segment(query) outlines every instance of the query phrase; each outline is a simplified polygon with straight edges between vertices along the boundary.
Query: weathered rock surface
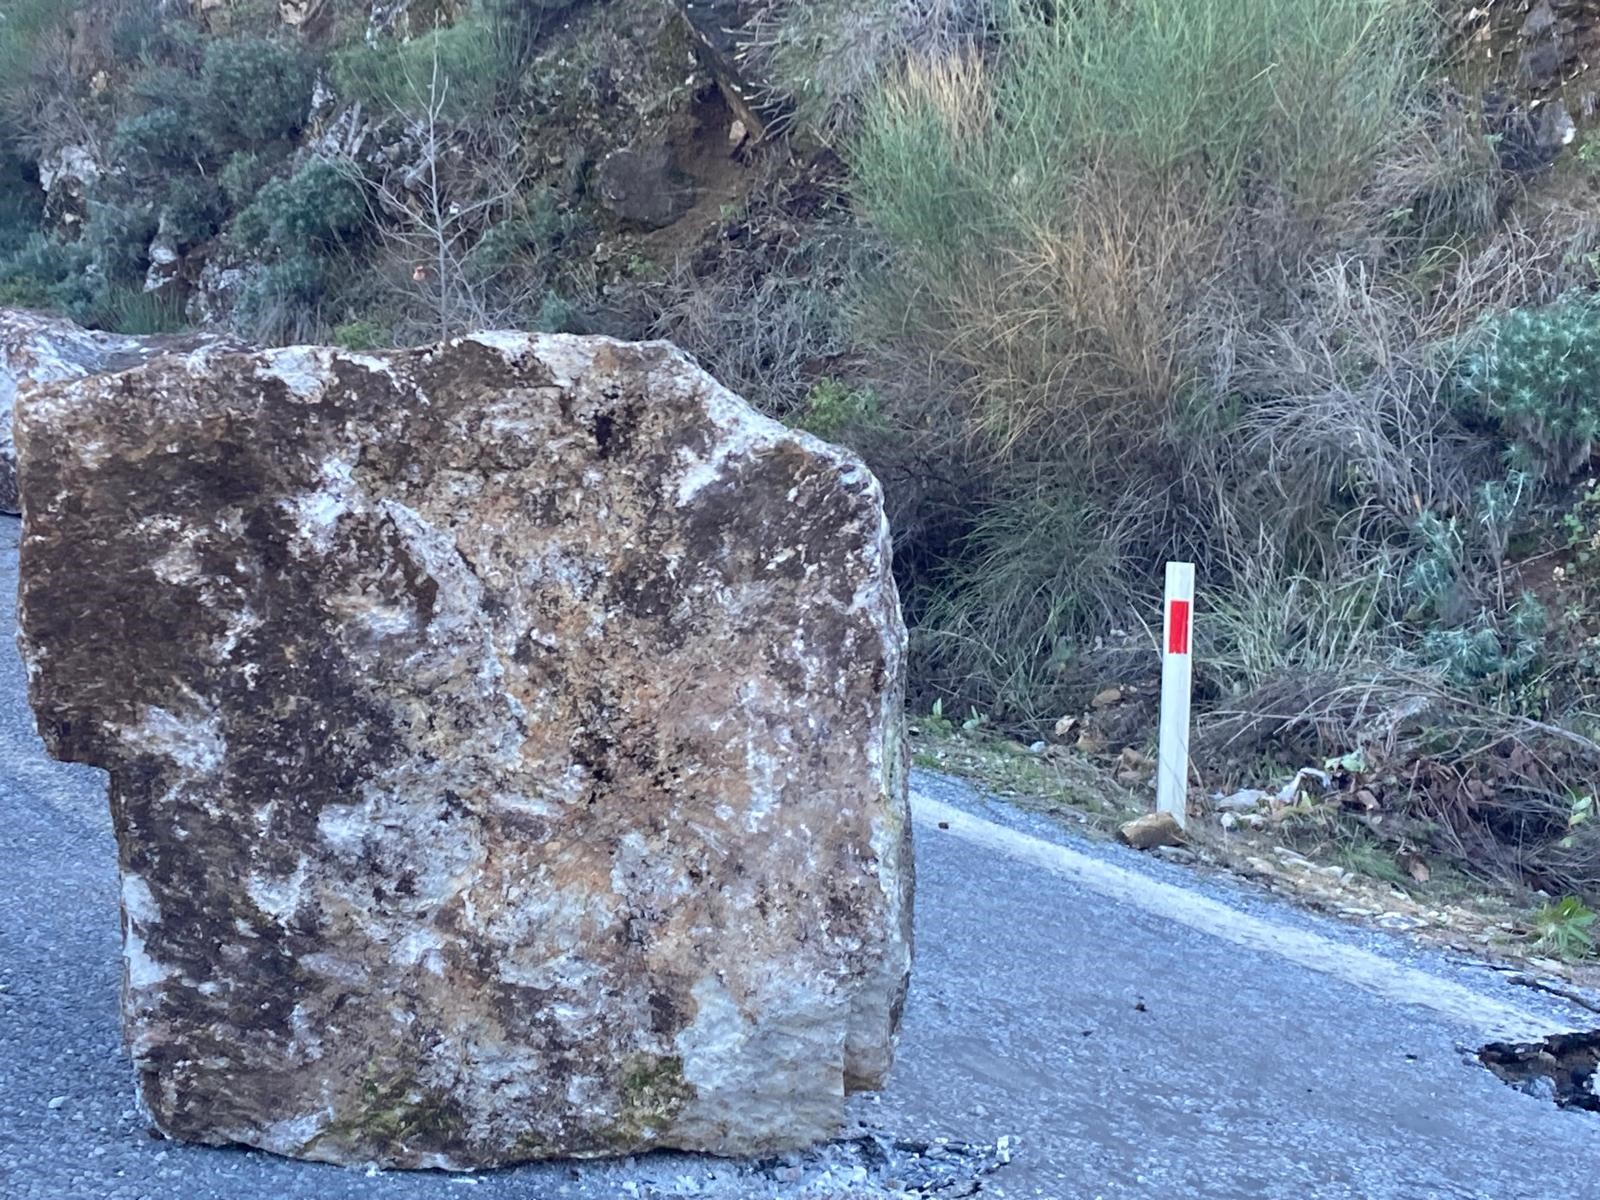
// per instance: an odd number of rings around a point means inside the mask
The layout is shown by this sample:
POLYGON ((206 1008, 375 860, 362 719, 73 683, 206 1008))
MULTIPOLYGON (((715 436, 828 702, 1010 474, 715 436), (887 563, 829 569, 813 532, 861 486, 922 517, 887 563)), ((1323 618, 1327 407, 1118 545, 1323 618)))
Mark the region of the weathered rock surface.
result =
POLYGON ((761 418, 668 345, 504 333, 375 357, 309 348, 167 358, 126 373, 27 390, 17 406, 25 519, 19 611, 32 703, 53 754, 108 769, 123 881, 124 1025, 143 1103, 167 1135, 339 1162, 454 1168, 671 1146, 729 1154, 780 1151, 832 1133, 846 1092, 885 1077, 909 969, 910 869, 901 718, 901 628, 877 483, 850 455, 761 418))
POLYGON ((130 368, 159 355, 188 352, 204 346, 220 346, 219 339, 202 335, 136 337, 87 330, 64 318, 23 310, 0 309, 0 513, 19 513, 16 453, 13 436, 13 407, 19 390, 36 384, 78 378, 130 368))
POLYGON ((626 148, 614 151, 602 160, 597 171, 599 200, 604 207, 623 220, 648 229, 664 228, 676 221, 693 207, 696 197, 695 184, 677 166, 670 146, 665 143, 656 143, 637 148, 626 148))

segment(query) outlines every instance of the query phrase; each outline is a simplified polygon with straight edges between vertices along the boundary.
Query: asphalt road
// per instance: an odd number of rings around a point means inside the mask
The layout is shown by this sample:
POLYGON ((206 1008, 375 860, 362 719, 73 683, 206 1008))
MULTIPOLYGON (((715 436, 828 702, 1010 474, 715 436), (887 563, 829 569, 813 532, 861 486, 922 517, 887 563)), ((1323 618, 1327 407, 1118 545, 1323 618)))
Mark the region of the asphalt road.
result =
MULTIPOLYGON (((1050 825, 937 778, 918 778, 918 964, 896 1072, 886 1094, 856 1098, 856 1118, 888 1138, 1011 1145, 1011 1162, 979 1179, 985 1196, 1251 1199, 1600 1198, 1600 1115, 1567 1111, 1509 1088, 1473 1062, 1470 1052, 1505 1026, 1579 1027, 1581 1019, 1483 971, 1452 964, 1391 937, 1316 920, 1253 894, 1106 846, 1077 842, 1050 825)), ((881 1163, 855 1143, 758 1165, 667 1155, 620 1162, 540 1165, 468 1177, 344 1170, 245 1152, 179 1146, 149 1138, 135 1113, 117 1027, 118 944, 114 852, 99 774, 48 762, 32 729, 7 604, 0 614, 0 1197, 4 1200, 324 1200, 477 1196, 527 1200, 698 1195, 728 1199, 895 1196, 901 1182, 944 1169, 957 1196, 996 1153, 966 1160, 957 1144, 937 1159, 881 1163)), ((16 522, 0 522, 0 595, 14 592, 16 522)))

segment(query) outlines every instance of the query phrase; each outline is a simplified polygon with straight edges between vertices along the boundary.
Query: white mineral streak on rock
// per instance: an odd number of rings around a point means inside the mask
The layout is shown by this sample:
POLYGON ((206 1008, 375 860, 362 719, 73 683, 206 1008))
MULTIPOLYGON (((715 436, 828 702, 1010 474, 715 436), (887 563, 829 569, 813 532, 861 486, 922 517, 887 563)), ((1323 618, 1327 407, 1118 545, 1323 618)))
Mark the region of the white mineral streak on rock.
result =
POLYGON ((31 698, 53 753, 110 769, 125 873, 128 1038, 151 1119, 171 1136, 338 1162, 471 1169, 554 1155, 613 1155, 666 1147, 734 1154, 781 1152, 836 1132, 847 1088, 877 1086, 888 1069, 910 962, 910 867, 901 722, 902 636, 878 486, 849 454, 756 415, 668 345, 494 332, 424 351, 358 356, 314 348, 157 361, 121 375, 28 390, 17 407, 26 509, 20 611, 31 698))
POLYGON ((245 883, 246 892, 259 911, 280 924, 288 924, 299 910, 304 897, 308 861, 303 857, 290 874, 283 876, 260 872, 250 874, 245 883))
POLYGON ((138 725, 121 728, 118 732, 123 743, 132 749, 159 756, 174 766, 196 775, 213 771, 223 763, 226 753, 226 743, 219 720, 213 711, 180 716, 161 707, 149 706, 144 711, 142 720, 138 725))
POLYGON ((328 368, 333 352, 323 348, 306 346, 296 346, 283 349, 262 358, 255 372, 257 377, 264 380, 275 380, 284 384, 292 395, 302 400, 313 400, 321 397, 328 383, 328 368))
POLYGON ((122 875, 122 896, 124 959, 126 970, 126 985, 131 991, 158 985, 170 975, 169 969, 153 959, 148 952, 144 936, 145 930, 159 923, 161 916, 159 908, 148 886, 141 877, 130 872, 122 875))
POLYGON ((783 1145, 795 1124, 825 1127, 834 1121, 844 1096, 842 1000, 813 991, 806 983, 777 985, 755 1003, 739 1004, 720 980, 709 976, 694 984, 695 1018, 676 1038, 684 1079, 696 1089, 696 1095, 678 1116, 683 1128, 712 1139, 734 1110, 740 1123, 757 1141, 783 1145), (750 1009, 762 1013, 761 1022, 751 1020, 750 1009), (716 1097, 712 1103, 701 1102, 700 1097, 716 1097))
POLYGON ((315 489, 298 494, 285 501, 285 506, 294 519, 298 535, 318 554, 327 554, 332 547, 334 535, 339 520, 349 514, 357 514, 365 510, 364 497, 354 480, 351 464, 339 457, 330 457, 322 461, 319 484, 315 489))

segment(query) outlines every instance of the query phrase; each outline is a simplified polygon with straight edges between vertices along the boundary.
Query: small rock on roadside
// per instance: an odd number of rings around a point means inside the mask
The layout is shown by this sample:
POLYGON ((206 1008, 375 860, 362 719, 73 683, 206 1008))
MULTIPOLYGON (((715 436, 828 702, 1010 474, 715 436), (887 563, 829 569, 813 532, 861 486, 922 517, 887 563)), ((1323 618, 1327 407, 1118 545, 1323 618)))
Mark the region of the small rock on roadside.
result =
POLYGON ((1123 824, 1119 829, 1118 836, 1124 843, 1138 850, 1148 850, 1164 846, 1170 847, 1180 845, 1184 840, 1184 834, 1175 817, 1168 812, 1157 812, 1143 815, 1123 824))

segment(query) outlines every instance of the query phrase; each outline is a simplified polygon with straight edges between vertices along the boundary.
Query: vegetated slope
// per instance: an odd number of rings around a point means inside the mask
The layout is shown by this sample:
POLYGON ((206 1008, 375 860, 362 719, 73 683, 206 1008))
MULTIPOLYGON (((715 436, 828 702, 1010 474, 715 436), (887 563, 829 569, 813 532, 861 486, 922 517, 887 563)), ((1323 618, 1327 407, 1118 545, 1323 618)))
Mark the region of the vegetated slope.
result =
MULTIPOLYGON (((49 185, 4 190, 2 294, 124 329, 224 323, 257 340, 332 339, 354 346, 416 341, 490 324, 671 336, 758 405, 862 451, 887 485, 915 648, 914 693, 1034 737, 1114 683, 1136 696, 1157 666, 1148 636, 1164 559, 1193 559, 1200 573, 1197 767, 1210 787, 1343 756, 1345 788, 1310 818, 1560 892, 1600 895, 1600 826, 1587 822, 1600 771, 1590 712, 1600 565, 1600 487, 1589 476, 1600 417, 1600 310, 1595 307, 1600 141, 1591 141, 1583 6, 1540 4, 1519 15, 1413 0, 1029 0, 725 0, 699 5, 611 0, 222 3, 17 1, 0 28, 0 64, 46 64, 7 74, 0 175, 49 185)), ((1111 753, 1154 728, 1132 719, 1103 735, 1111 753)))

